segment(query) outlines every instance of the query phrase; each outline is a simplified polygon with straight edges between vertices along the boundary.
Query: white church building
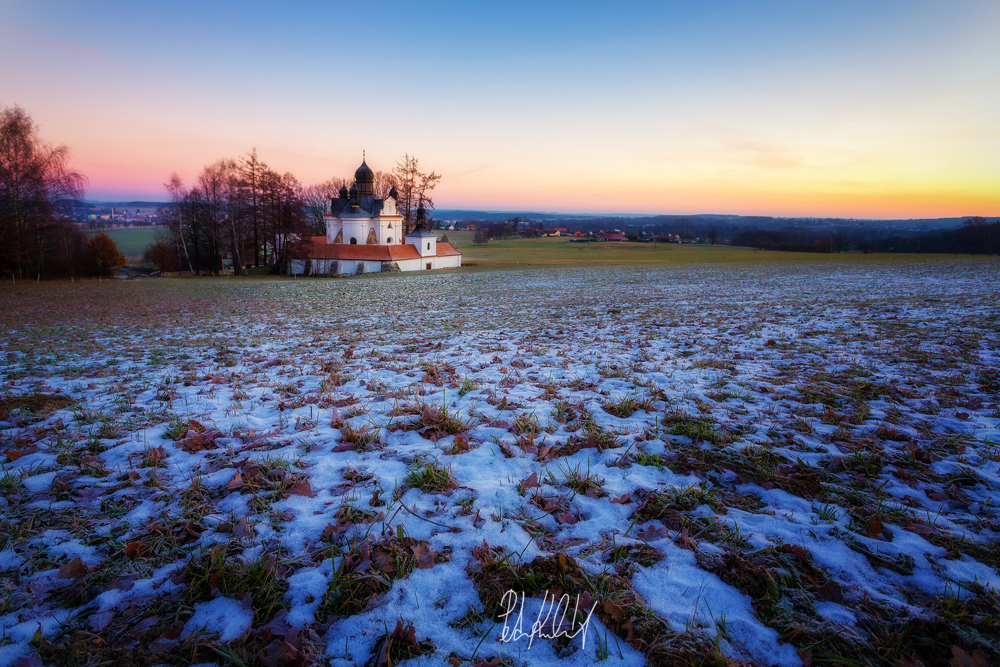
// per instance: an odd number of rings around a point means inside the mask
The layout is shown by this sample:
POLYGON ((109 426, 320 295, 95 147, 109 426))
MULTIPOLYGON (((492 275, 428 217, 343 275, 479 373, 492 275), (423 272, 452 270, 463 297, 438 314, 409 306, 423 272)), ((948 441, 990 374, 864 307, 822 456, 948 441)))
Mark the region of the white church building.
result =
POLYGON ((338 198, 332 198, 330 212, 324 215, 327 236, 310 237, 297 258, 291 260, 289 268, 292 275, 325 275, 428 270, 461 267, 461 253, 448 243, 440 242, 434 234, 426 228, 424 208, 418 209, 416 227, 408 233, 404 233, 404 219, 397 211, 398 192, 393 188, 384 200, 374 197, 374 174, 364 161, 355 174, 355 183, 349 191, 342 187, 338 198))

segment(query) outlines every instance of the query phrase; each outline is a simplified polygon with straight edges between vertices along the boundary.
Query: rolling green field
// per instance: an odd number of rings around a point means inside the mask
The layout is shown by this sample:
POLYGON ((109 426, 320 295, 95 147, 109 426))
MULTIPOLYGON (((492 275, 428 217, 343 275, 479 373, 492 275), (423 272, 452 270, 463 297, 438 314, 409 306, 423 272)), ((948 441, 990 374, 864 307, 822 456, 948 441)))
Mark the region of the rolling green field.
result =
POLYGON ((943 258, 943 255, 834 253, 806 253, 756 250, 752 248, 719 245, 712 247, 707 245, 618 242, 573 243, 566 237, 546 237, 531 239, 492 240, 486 245, 478 246, 473 243, 473 232, 434 230, 439 237, 446 235, 454 247, 463 253, 463 268, 496 268, 535 265, 569 266, 576 265, 665 265, 802 262, 871 262, 893 260, 943 258))
POLYGON ((141 257, 148 246, 156 241, 157 230, 153 228, 136 228, 134 229, 120 229, 98 230, 87 233, 92 236, 102 232, 108 235, 116 244, 120 252, 131 259, 141 257))
MULTIPOLYGON (((440 239, 446 235, 452 244, 463 253, 463 269, 484 269, 538 265, 563 266, 586 265, 673 265, 795 262, 873 262, 885 260, 924 259, 942 258, 942 255, 833 253, 801 253, 757 250, 750 248, 720 245, 712 247, 706 245, 616 242, 572 243, 568 237, 546 237, 531 239, 494 240, 480 247, 473 243, 473 232, 434 230, 440 239)), ((103 231, 116 242, 120 251, 134 263, 140 259, 148 246, 156 241, 158 231, 151 228, 115 229, 103 231)), ((260 269, 259 274, 270 270, 260 269)))

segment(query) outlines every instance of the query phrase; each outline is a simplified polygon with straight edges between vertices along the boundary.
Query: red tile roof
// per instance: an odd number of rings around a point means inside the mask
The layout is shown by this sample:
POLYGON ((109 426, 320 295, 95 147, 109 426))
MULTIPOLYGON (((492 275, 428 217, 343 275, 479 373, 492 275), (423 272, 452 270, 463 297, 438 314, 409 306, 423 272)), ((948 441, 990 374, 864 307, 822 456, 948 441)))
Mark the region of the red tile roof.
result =
MULTIPOLYGON (((309 237, 310 246, 302 253, 303 257, 312 259, 337 260, 395 261, 422 258, 413 244, 371 245, 327 244, 325 236, 309 237)), ((462 254, 449 244, 438 242, 437 247, 437 256, 456 256, 462 254)))

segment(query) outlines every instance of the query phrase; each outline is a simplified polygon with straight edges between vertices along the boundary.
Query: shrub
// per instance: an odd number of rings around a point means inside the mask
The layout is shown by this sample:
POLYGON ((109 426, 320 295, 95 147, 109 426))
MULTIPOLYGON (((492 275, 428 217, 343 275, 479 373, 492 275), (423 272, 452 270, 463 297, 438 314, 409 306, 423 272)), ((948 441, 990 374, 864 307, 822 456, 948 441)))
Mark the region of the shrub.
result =
POLYGON ((86 264, 88 271, 91 275, 108 277, 112 275, 115 269, 122 267, 127 263, 127 259, 118 249, 116 244, 107 234, 99 233, 90 239, 87 243, 85 252, 86 264))

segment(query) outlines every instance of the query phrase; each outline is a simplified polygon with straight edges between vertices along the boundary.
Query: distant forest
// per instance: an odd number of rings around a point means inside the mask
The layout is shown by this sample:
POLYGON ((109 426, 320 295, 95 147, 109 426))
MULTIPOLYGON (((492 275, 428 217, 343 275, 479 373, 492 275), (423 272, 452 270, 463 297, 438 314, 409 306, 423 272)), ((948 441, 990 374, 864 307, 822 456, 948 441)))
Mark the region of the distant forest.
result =
POLYGON ((621 216, 569 217, 546 216, 544 220, 533 219, 530 214, 505 220, 485 219, 463 219, 458 226, 475 225, 482 233, 479 240, 502 239, 514 236, 533 236, 559 228, 593 234, 620 229, 631 241, 661 241, 670 236, 678 236, 686 241, 701 241, 782 251, 809 252, 845 252, 850 251, 896 253, 1000 254, 1000 219, 976 217, 962 219, 866 221, 839 219, 794 219, 759 216, 668 216, 628 217, 621 216))

